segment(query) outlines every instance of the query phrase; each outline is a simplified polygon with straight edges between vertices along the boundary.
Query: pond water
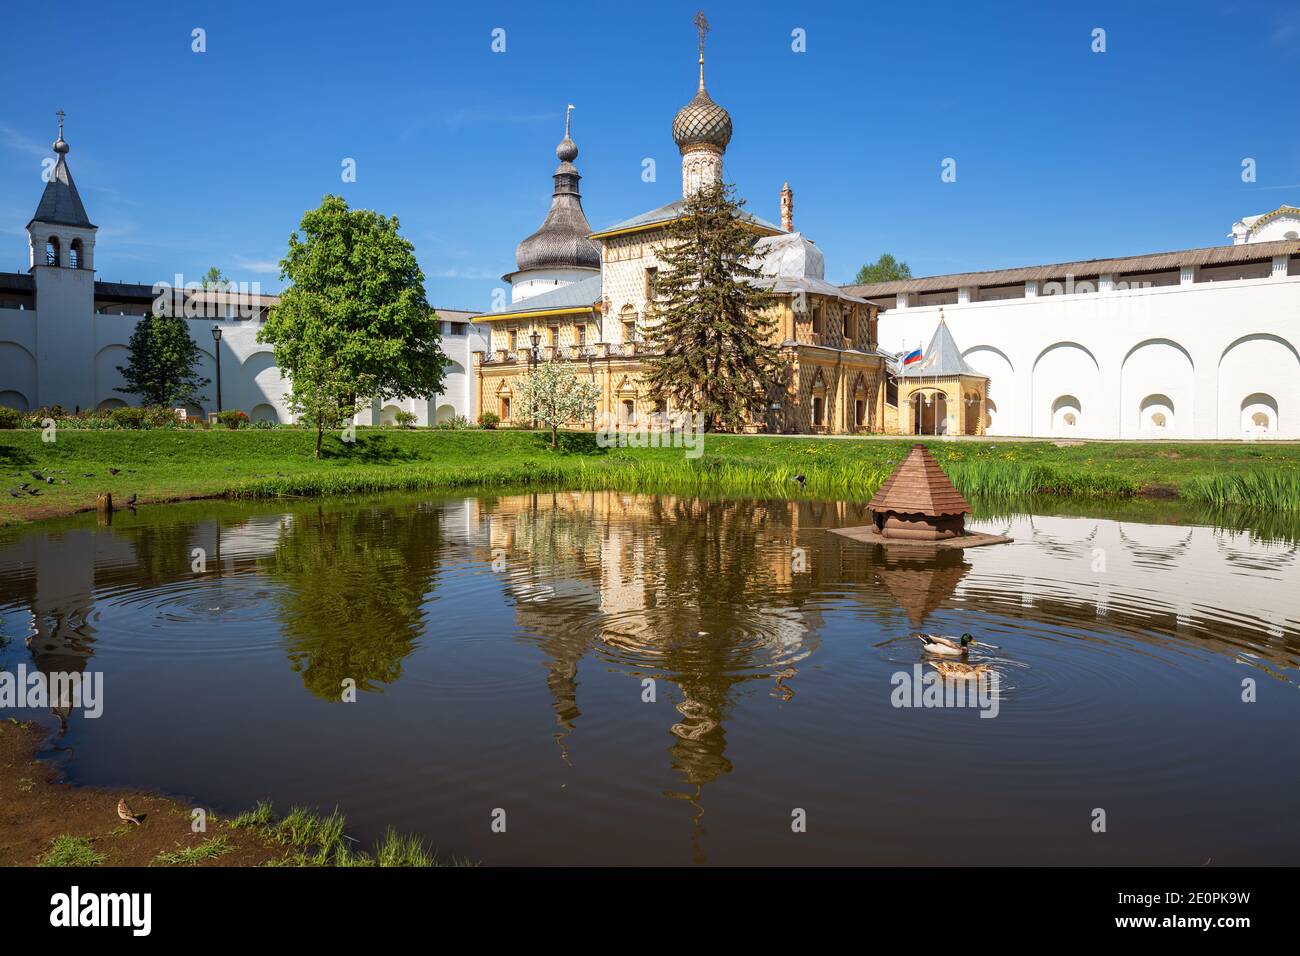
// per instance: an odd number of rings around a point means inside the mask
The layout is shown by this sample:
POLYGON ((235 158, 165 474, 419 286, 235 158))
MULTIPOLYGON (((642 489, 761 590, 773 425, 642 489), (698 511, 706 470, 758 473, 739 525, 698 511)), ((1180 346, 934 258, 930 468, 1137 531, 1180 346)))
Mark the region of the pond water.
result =
POLYGON ((1156 514, 981 516, 973 527, 1014 537, 1014 543, 942 553, 884 551, 828 531, 867 522, 863 506, 836 502, 728 501, 567 492, 445 499, 412 496, 282 503, 199 503, 120 513, 104 528, 90 516, 10 533, 0 540, 0 667, 103 675, 103 712, 0 709, 0 717, 40 718, 52 731, 47 755, 74 784, 133 787, 186 795, 222 813, 246 809, 260 799, 345 811, 353 834, 369 844, 388 826, 419 834, 442 852, 491 864, 1204 864, 1300 863, 1300 830, 1294 820, 1300 784, 1300 550, 1295 533, 1167 523, 1156 514), (976 636, 969 662, 988 666, 964 706, 898 706, 927 658, 913 631, 976 636), (347 679, 358 683, 355 703, 340 700, 347 679), (505 810, 505 833, 492 832, 493 811, 505 810))

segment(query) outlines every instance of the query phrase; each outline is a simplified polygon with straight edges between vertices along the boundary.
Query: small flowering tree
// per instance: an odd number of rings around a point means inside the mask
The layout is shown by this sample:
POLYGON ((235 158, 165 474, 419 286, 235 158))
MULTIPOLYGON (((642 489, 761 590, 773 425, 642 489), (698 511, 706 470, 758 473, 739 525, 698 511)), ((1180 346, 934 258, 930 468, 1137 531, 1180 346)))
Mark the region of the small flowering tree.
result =
POLYGON ((556 449, 559 428, 567 424, 584 420, 594 415, 600 393, 598 385, 587 379, 581 379, 559 363, 548 362, 537 367, 519 384, 519 408, 524 418, 537 420, 551 429, 551 447, 556 449))

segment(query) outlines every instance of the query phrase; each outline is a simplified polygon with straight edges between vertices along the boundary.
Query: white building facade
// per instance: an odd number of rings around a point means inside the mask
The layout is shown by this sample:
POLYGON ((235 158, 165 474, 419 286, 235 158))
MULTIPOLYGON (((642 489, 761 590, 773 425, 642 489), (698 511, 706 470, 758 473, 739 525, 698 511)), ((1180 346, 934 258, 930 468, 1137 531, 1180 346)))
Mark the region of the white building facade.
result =
POLYGON ((881 305, 881 347, 903 354, 929 341, 943 315, 968 365, 990 378, 986 428, 989 435, 1105 439, 1300 439, 1300 240, 1295 239, 1298 211, 1284 206, 1278 213, 1242 220, 1244 240, 1228 245, 1149 255, 848 286, 848 291, 881 305))
MULTIPOLYGON (((201 352, 197 373, 210 381, 189 413, 202 418, 219 409, 245 411, 253 421, 290 422, 292 418, 285 398, 290 386, 277 367, 271 346, 257 342, 257 333, 279 297, 246 291, 185 290, 180 275, 154 285, 106 282, 95 279, 95 250, 98 227, 89 220, 67 164, 68 148, 60 127, 55 160, 35 215, 28 224, 29 270, 25 273, 0 273, 0 405, 23 411, 59 406, 70 412, 113 408, 138 403, 138 398, 116 390, 126 385, 117 368, 129 363, 128 341, 137 322, 161 301, 187 319, 190 336, 201 352)), ((405 399, 375 404, 357 417, 358 424, 392 424, 399 410, 415 414, 417 424, 427 425, 469 415, 472 404, 470 353, 483 338, 464 310, 439 310, 442 326, 442 348, 450 360, 442 393, 429 399, 405 399)))

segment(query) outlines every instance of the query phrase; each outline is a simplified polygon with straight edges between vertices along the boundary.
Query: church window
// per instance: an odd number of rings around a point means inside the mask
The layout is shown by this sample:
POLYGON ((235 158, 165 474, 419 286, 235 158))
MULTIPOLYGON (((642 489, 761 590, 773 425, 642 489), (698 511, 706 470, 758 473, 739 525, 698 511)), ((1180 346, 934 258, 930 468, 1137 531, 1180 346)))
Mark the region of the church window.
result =
POLYGON ((586 328, 585 324, 576 324, 574 330, 576 343, 578 347, 584 347, 586 344, 586 328))
POLYGON ((559 325, 550 325, 548 328, 548 345, 553 348, 558 346, 559 342, 559 325))
POLYGON ((513 329, 509 331, 509 349, 514 352, 518 347, 518 331, 513 329))
POLYGON ((853 338, 851 330, 851 322, 850 313, 846 310, 843 315, 842 320, 842 336, 847 341, 853 338))
POLYGON ((655 286, 658 271, 657 267, 649 267, 645 269, 645 299, 647 303, 655 300, 655 286))
POLYGON ((69 256, 69 267, 76 269, 82 267, 82 243, 80 238, 73 240, 70 245, 69 256))
POLYGON ((812 331, 814 335, 820 335, 823 330, 823 324, 821 306, 813 306, 811 314, 812 316, 812 331))
POLYGON ((60 266, 60 243, 58 237, 52 236, 47 239, 46 248, 46 264, 52 266, 60 266))

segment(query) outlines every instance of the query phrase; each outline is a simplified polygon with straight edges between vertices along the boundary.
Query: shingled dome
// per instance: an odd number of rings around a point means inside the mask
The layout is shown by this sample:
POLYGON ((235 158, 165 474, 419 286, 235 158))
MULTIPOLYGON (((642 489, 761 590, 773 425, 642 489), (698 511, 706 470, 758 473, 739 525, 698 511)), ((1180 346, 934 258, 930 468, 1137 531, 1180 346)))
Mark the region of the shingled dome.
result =
POLYGON ((712 100, 702 84, 693 98, 677 112, 672 125, 673 137, 682 153, 694 146, 706 145, 725 150, 732 136, 732 121, 728 111, 712 100))
POLYGON ((964 515, 972 512, 971 506, 955 487, 923 444, 916 443, 869 503, 877 530, 886 537, 931 540, 960 536, 964 531, 964 515))
POLYGON ((517 267, 521 271, 551 268, 575 268, 600 269, 600 252, 588 238, 592 230, 582 208, 579 186, 580 175, 573 163, 578 154, 578 148, 570 136, 567 121, 565 135, 556 150, 560 163, 555 171, 552 203, 542 226, 518 245, 516 252, 517 267))

